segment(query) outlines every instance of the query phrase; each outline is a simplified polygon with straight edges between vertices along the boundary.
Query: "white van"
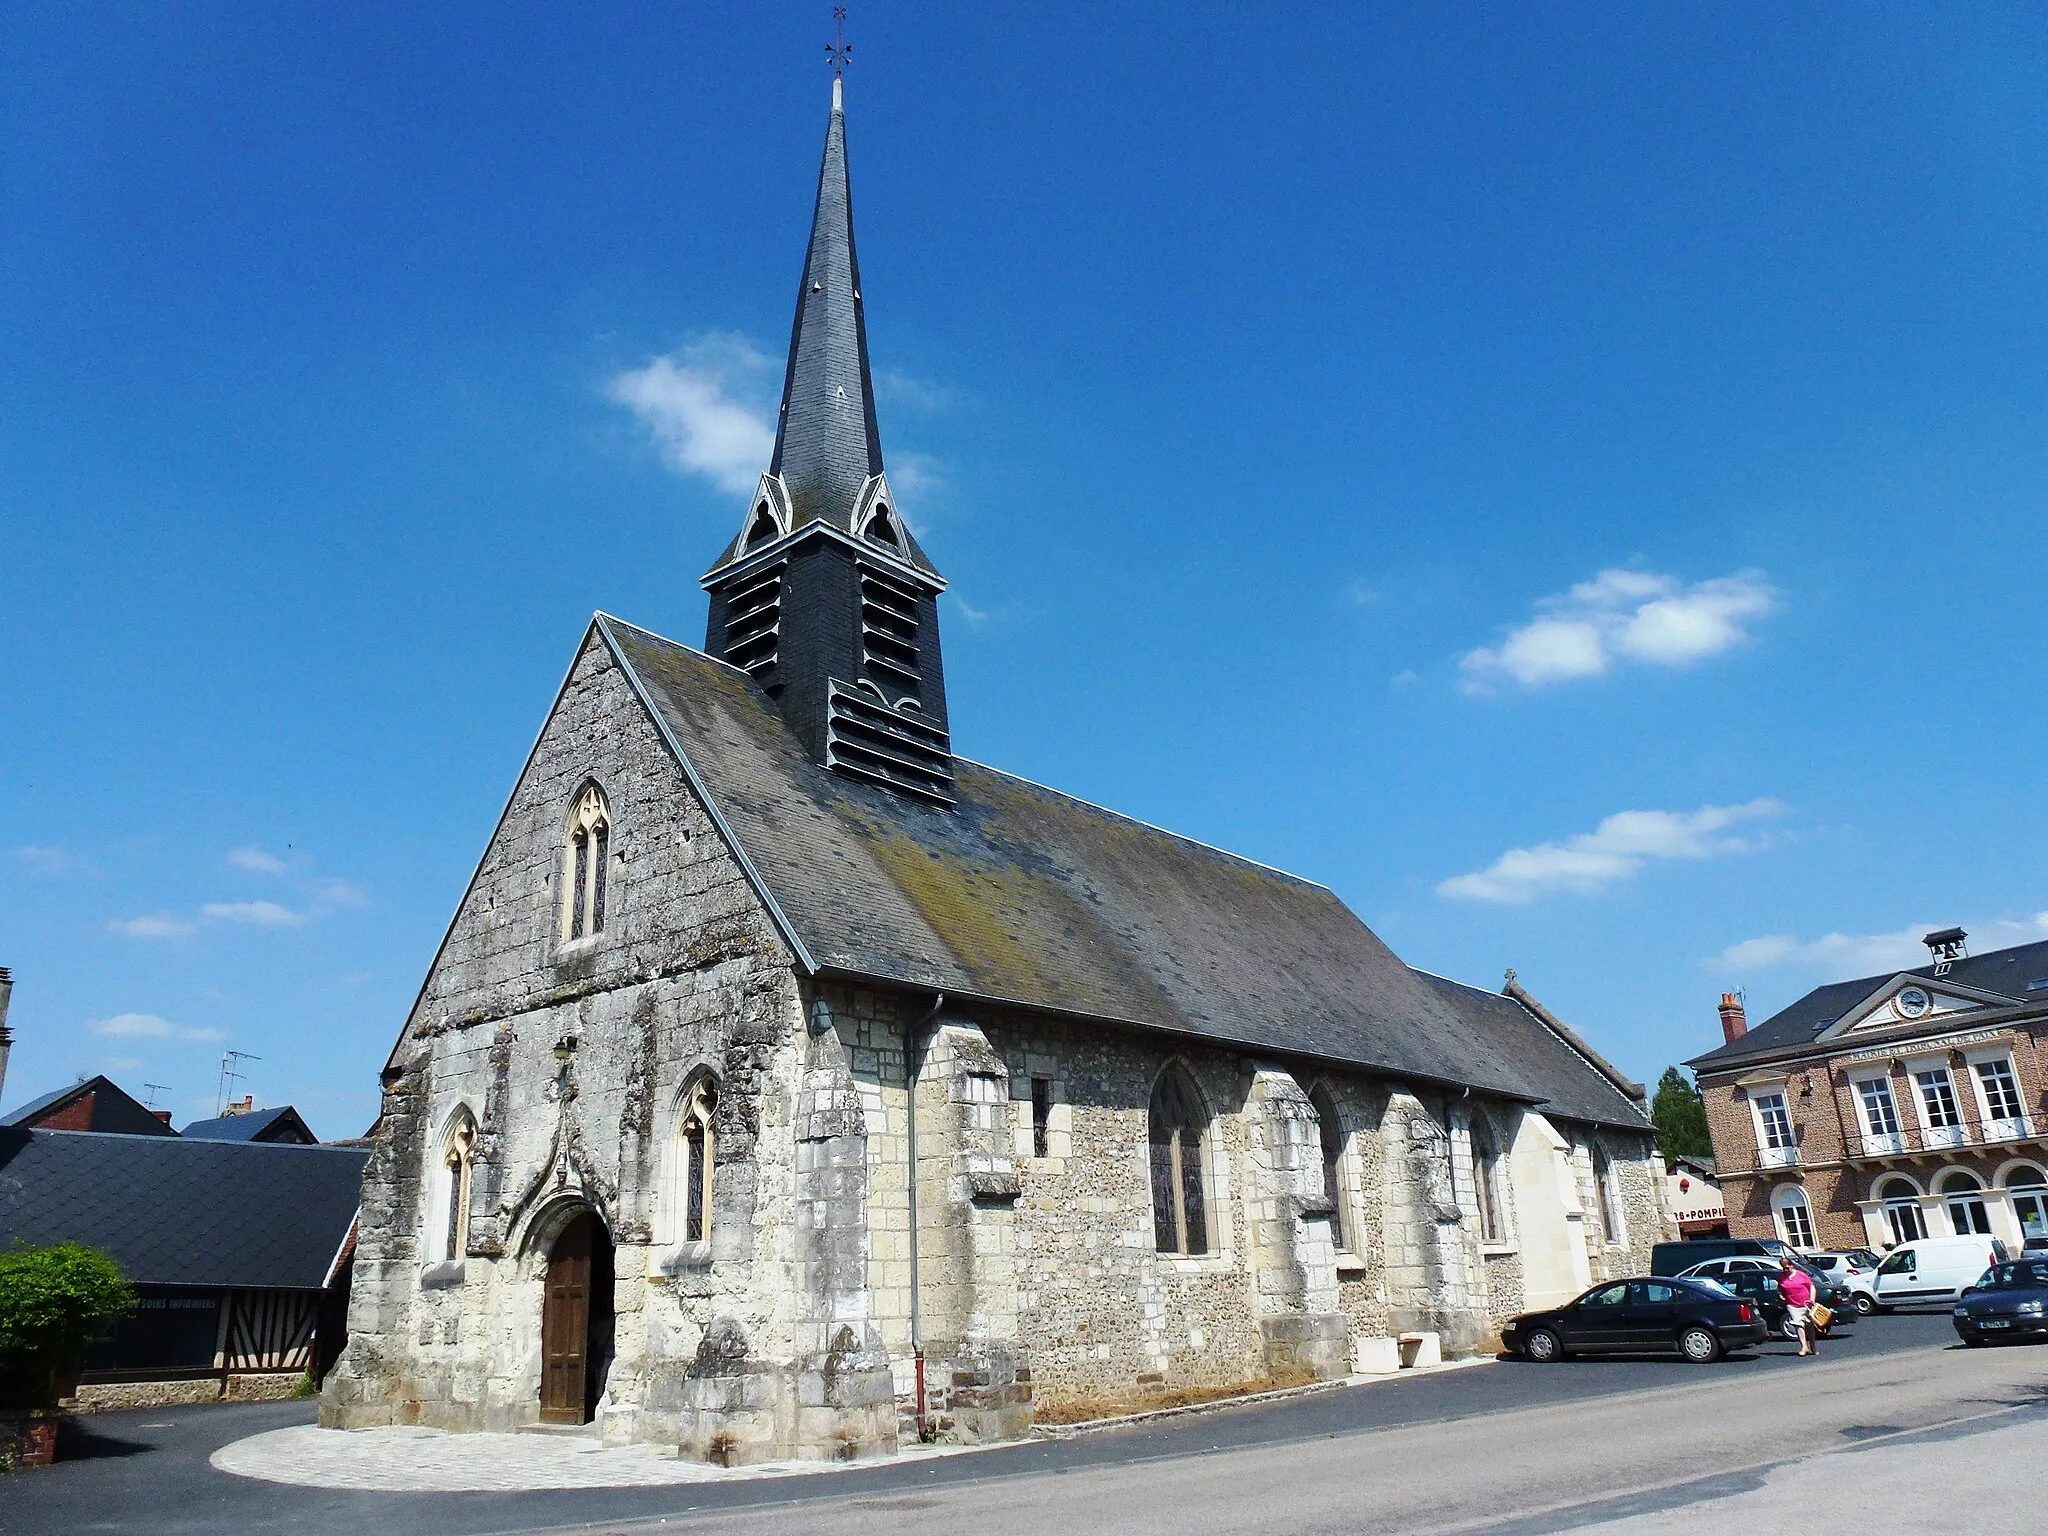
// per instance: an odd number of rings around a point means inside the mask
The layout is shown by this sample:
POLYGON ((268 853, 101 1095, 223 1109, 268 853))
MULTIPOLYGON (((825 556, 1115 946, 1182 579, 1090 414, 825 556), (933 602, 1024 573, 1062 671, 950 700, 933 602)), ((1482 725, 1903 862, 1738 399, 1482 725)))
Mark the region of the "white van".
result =
POLYGON ((1880 1262, 1875 1279, 1875 1298, 1877 1309, 1952 1301, 1977 1281, 1990 1266, 2007 1260, 2006 1246, 1996 1238, 1974 1235, 1918 1239, 1896 1247, 1880 1262))

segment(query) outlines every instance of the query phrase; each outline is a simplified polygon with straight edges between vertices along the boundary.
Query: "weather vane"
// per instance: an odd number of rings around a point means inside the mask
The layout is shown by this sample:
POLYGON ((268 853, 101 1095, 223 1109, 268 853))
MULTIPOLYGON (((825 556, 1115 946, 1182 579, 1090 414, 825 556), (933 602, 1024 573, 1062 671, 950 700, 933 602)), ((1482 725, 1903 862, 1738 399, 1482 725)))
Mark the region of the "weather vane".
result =
POLYGON ((826 46, 826 54, 837 76, 842 76, 851 59, 851 48, 844 40, 844 23, 847 10, 842 6, 835 6, 833 12, 835 23, 835 42, 826 46))

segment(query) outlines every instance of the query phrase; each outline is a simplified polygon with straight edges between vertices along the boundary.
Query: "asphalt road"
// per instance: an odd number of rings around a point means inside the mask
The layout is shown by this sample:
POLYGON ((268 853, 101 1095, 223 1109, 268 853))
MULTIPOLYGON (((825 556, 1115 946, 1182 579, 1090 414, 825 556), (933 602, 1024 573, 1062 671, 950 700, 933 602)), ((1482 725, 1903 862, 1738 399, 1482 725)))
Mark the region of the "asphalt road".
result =
POLYGON ((800 1515, 806 1529, 857 1532, 953 1528, 997 1507, 1088 1530, 1115 1523, 1125 1536, 1254 1525, 1267 1529, 1357 1529, 1364 1509, 1379 1530, 1473 1529, 1509 1517, 1517 1530, 1552 1530, 1676 1507, 1671 1498, 1753 1495, 1770 1468, 1829 1452, 1977 1423, 1988 1432, 2048 1423, 2048 1348, 1961 1351, 1944 1312, 1867 1319, 1836 1337, 1813 1362, 1776 1343, 1705 1368, 1658 1360, 1489 1364, 1055 1441, 1038 1441, 908 1466, 883 1462, 826 1475, 650 1489, 562 1490, 513 1494, 374 1494, 282 1486, 229 1476, 207 1464, 213 1449, 246 1435, 311 1419, 310 1403, 193 1408, 95 1416, 67 1435, 57 1467, 0 1481, 0 1528, 10 1533, 147 1532, 177 1536, 430 1530, 445 1536, 582 1527, 752 1531, 800 1515))

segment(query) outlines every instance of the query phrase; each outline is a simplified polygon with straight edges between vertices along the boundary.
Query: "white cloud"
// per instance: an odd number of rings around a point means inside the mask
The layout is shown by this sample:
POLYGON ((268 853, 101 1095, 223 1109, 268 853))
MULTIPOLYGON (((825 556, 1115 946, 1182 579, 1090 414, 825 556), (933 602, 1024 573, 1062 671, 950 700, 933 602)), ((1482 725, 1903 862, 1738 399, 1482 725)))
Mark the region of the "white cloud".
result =
POLYGON ((33 869, 42 874, 53 876, 62 876, 87 868, 82 860, 68 850, 55 845, 28 845, 17 849, 18 856, 33 869))
POLYGON ((651 358, 643 367, 622 372, 611 381, 610 396, 631 409, 653 437, 669 465, 679 471, 704 475, 726 491, 743 495, 753 490, 773 454, 774 434, 768 411, 749 397, 773 363, 745 337, 731 333, 711 333, 673 353, 651 358))
POLYGON ((222 1031, 212 1028, 192 1028, 176 1024, 157 1015, 144 1013, 123 1013, 105 1019, 88 1021, 87 1028, 98 1034, 118 1038, 145 1038, 172 1039, 200 1042, 216 1042, 226 1038, 222 1031))
MULTIPOLYGON (((1777 968, 1808 970, 1839 978, 1917 968, 1930 962, 1922 936, 1949 924, 1940 922, 1916 923, 1890 932, 1866 934, 1831 932, 1807 941, 1788 934, 1765 935, 1730 945, 1701 965, 1710 969, 1741 973, 1777 968)), ((1965 924, 1973 946, 1978 952, 2048 939, 2048 911, 2022 919, 2001 919, 1965 924)))
MULTIPOLYGON (((893 489, 900 494, 908 494, 914 497, 936 495, 946 488, 947 468, 943 461, 932 455, 911 451, 898 451, 888 456, 887 474, 893 489)), ((913 531, 922 533, 923 529, 913 522, 913 531)))
POLYGON ((1760 798, 1735 806, 1704 806, 1695 812, 1626 811, 1605 817, 1594 831, 1528 848, 1509 849, 1484 870, 1447 879, 1435 888, 1444 897, 1522 905, 1557 890, 1589 894, 1630 876, 1652 861, 1706 858, 1748 851, 1760 845, 1754 838, 1729 835, 1726 830, 1743 822, 1779 815, 1786 808, 1774 799, 1760 798))
POLYGON ((370 905, 366 892, 356 883, 337 877, 327 877, 311 881, 307 887, 321 905, 321 909, 309 915, 324 915, 325 909, 342 908, 360 909, 370 905))
POLYGON ((1484 694, 1504 680, 1532 688, 1604 674, 1621 662, 1676 668, 1722 653, 1748 639, 1747 624, 1776 610, 1781 596, 1758 571, 1746 571, 1687 585, 1668 575, 1609 568, 1564 594, 1539 600, 1534 618, 1510 630, 1496 646, 1475 648, 1461 659, 1463 691, 1484 694))
POLYGON ((991 612, 974 608, 956 591, 946 593, 947 599, 969 625, 978 629, 982 626, 993 616, 991 612))
POLYGON ((111 931, 133 938, 150 939, 173 938, 187 936, 197 931, 197 925, 185 919, 169 914, 148 914, 129 919, 110 921, 108 925, 111 931))
POLYGON ((226 856, 229 863, 237 868, 249 871, 274 875, 284 873, 287 867, 283 860, 259 847, 251 845, 230 850, 226 856))
POLYGON ((872 374, 877 401, 882 404, 901 405, 923 412, 937 412, 950 408, 958 399, 958 393, 948 386, 913 376, 896 369, 882 369, 872 374))
POLYGON ((303 925, 316 913, 295 911, 270 900, 203 904, 202 915, 211 920, 270 927, 303 925))

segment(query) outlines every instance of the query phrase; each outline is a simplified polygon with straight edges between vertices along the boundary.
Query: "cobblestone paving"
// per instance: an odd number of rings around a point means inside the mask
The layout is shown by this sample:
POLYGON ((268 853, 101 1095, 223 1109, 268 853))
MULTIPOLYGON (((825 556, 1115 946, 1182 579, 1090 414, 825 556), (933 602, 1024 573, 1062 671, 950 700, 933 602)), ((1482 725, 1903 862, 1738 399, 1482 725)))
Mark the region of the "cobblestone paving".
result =
MULTIPOLYGON (((534 1433, 454 1433, 430 1428, 399 1426, 346 1431, 303 1425, 266 1432, 227 1445, 214 1453, 210 1463, 221 1471, 271 1482, 335 1489, 395 1492, 448 1492, 663 1486, 830 1472, 865 1463, 794 1461, 725 1469, 690 1460, 649 1445, 604 1446, 593 1436, 534 1433)), ((888 1459, 898 1464, 960 1454, 975 1447, 914 1447, 888 1459)))

